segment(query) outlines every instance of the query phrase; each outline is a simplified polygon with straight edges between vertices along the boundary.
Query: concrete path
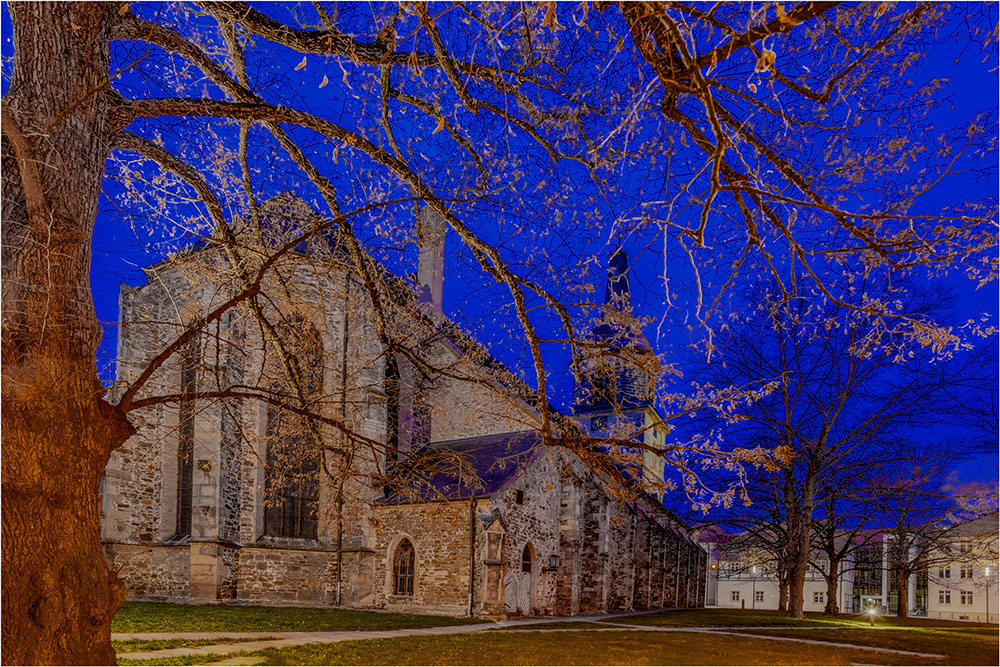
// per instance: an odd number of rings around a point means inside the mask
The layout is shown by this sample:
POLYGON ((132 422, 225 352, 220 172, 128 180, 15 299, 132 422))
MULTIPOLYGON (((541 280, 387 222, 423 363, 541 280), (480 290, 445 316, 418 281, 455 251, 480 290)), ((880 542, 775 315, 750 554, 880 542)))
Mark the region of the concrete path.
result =
MULTIPOLYGON (((197 647, 183 647, 151 651, 120 653, 118 657, 136 660, 212 654, 226 655, 239 652, 316 643, 335 643, 345 641, 400 637, 475 633, 487 630, 494 632, 559 632, 580 631, 579 628, 552 628, 532 629, 533 625, 560 623, 601 623, 586 632, 630 631, 649 632, 688 632, 725 635, 757 639, 809 644, 928 658, 943 658, 943 655, 803 638, 748 634, 739 630, 804 630, 831 629, 824 626, 748 626, 739 628, 710 626, 684 627, 668 627, 627 624, 626 617, 666 610, 641 611, 570 617, 520 619, 467 625, 376 631, 292 632, 197 632, 175 633, 113 633, 112 640, 144 639, 180 639, 203 640, 234 638, 250 640, 238 643, 215 644, 197 647), (626 621, 615 623, 612 619, 626 621)), ((244 665, 261 664, 264 659, 258 656, 233 656, 210 665, 244 665)))

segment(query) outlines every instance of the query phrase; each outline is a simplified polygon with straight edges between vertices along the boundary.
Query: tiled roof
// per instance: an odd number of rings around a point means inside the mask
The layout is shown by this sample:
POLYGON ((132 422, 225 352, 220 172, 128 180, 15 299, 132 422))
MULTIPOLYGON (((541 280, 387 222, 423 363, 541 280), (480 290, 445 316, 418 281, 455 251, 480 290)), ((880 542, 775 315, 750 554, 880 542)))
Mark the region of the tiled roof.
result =
POLYGON ((379 502, 383 504, 402 504, 420 502, 463 499, 488 496, 499 490, 534 458, 539 451, 542 436, 536 431, 501 434, 430 444, 412 455, 404 462, 398 463, 395 476, 398 481, 398 488, 392 488, 390 494, 379 502))

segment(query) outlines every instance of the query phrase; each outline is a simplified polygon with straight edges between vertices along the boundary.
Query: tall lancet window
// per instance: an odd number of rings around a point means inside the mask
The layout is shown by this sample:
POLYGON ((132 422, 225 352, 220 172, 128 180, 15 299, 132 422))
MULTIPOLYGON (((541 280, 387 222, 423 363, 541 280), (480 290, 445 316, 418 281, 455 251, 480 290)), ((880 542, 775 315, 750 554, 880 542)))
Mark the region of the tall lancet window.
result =
POLYGON ((398 459, 399 437, 400 422, 399 417, 401 380, 398 365, 393 354, 386 355, 385 370, 386 418, 386 434, 387 456, 392 459, 398 459))
POLYGON ((192 520, 193 468, 195 429, 195 417, 197 385, 200 356, 200 340, 197 332, 189 341, 185 347, 181 357, 180 384, 182 398, 179 405, 179 418, 177 462, 177 494, 176 538, 191 536, 192 520))
MULTIPOLYGON (((316 423, 291 411, 272 406, 267 410, 267 458, 265 468, 264 523, 265 535, 287 538, 312 539, 317 538, 317 520, 319 493, 319 472, 320 450, 316 423)), ((297 402, 299 390, 307 403, 318 397, 322 390, 323 357, 321 341, 316 329, 301 318, 297 318, 278 329, 284 351, 277 344, 270 346, 266 365, 274 375, 272 382, 275 391, 291 397, 290 401, 297 402)))

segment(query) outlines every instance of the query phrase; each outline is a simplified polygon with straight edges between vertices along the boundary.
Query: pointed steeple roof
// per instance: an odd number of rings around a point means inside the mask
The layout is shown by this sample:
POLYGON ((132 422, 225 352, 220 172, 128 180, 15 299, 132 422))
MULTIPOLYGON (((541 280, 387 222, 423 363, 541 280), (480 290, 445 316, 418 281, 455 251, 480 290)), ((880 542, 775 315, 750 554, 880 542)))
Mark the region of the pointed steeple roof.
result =
POLYGON ((604 313, 600 321, 591 331, 591 337, 598 342, 607 342, 609 347, 621 349, 628 348, 652 352, 652 348, 645 336, 637 327, 633 317, 628 271, 629 266, 628 255, 620 245, 610 256, 604 299, 604 313))
POLYGON ((628 257, 626 252, 619 246, 611 255, 609 263, 608 274, 605 291, 604 304, 609 305, 614 304, 617 310, 627 311, 631 310, 630 289, 628 278, 628 257))

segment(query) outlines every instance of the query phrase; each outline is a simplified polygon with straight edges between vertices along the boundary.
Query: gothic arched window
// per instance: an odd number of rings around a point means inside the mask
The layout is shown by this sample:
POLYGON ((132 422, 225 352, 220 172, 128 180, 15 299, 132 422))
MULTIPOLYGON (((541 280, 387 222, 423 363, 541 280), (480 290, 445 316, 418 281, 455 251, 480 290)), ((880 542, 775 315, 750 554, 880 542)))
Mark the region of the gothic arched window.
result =
POLYGON ((400 596, 412 596, 414 588, 415 558, 415 553, 413 545, 409 540, 404 538, 395 549, 393 560, 393 594, 400 596))
POLYGON ((532 573, 533 550, 530 542, 525 545, 522 554, 521 562, 522 572, 525 573, 532 573))
POLYGON ((401 380, 398 366, 394 355, 386 355, 385 370, 386 416, 386 443, 388 450, 388 455, 394 460, 398 458, 399 436, 399 420, 401 380))
POLYGON ((191 535, 192 525, 193 476, 195 431, 194 424, 196 407, 194 397, 197 391, 198 373, 200 362, 200 345, 199 336, 196 332, 188 342, 181 357, 180 381, 181 397, 179 404, 179 439, 177 455, 177 498, 176 537, 186 537, 191 535))
MULTIPOLYGON (((315 424, 308 419, 277 407, 270 407, 267 412, 267 460, 265 470, 265 535, 280 537, 313 539, 317 538, 317 518, 319 491, 319 458, 315 424)), ((296 318, 278 329, 284 351, 277 349, 269 351, 270 361, 275 377, 274 385, 278 391, 291 395, 297 383, 306 398, 317 396, 322 390, 322 346, 317 330, 301 318, 296 318)))

